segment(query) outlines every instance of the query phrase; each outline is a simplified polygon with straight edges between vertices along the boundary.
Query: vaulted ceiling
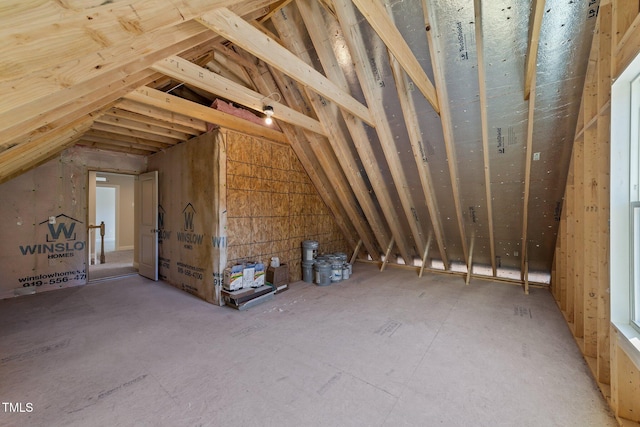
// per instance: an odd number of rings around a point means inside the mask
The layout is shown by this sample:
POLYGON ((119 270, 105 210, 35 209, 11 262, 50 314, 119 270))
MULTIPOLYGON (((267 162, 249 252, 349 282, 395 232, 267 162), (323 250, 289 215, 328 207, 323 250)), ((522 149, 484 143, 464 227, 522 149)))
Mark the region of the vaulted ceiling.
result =
POLYGON ((598 5, 598 1, 546 0, 180 0, 7 0, 0 5, 0 83, 6 96, 0 102, 0 183, 55 157, 73 144, 146 156, 204 133, 215 125, 269 138, 292 146, 353 247, 359 244, 372 259, 414 265, 422 260, 430 267, 462 271, 472 264, 475 273, 518 280, 531 270, 543 282, 550 271, 570 156, 598 5), (243 118, 248 110, 261 117, 264 106, 272 106, 277 124, 270 127, 243 118), (232 103, 236 108, 211 107, 215 99, 232 103))

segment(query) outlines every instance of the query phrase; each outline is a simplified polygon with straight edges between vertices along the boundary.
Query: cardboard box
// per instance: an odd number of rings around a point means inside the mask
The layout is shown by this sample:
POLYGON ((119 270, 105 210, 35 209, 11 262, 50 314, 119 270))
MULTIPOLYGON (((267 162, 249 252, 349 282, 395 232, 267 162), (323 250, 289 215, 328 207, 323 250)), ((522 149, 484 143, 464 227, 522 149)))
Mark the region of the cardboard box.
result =
POLYGON ((288 284, 289 280, 289 270, 287 264, 282 264, 278 267, 268 267, 266 275, 266 281, 271 284, 277 289, 283 285, 288 284))
POLYGON ((243 265, 236 265, 225 269, 224 273, 223 288, 231 291, 235 291, 244 287, 243 274, 243 265))

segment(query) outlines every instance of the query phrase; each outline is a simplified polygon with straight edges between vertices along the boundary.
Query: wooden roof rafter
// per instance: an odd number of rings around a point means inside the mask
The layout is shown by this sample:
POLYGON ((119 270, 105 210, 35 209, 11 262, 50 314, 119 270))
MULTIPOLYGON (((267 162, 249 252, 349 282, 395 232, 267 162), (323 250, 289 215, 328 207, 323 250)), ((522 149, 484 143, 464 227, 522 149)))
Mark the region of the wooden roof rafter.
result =
MULTIPOLYGON (((371 224, 381 249, 387 248, 389 240, 398 235, 398 239, 394 239, 403 258, 408 259, 410 251, 404 240, 400 238, 403 234, 397 220, 397 214, 393 208, 394 204, 389 193, 385 187, 386 184, 381 172, 373 148, 369 142, 366 128, 364 123, 356 117, 350 115, 343 111, 343 117, 357 152, 364 168, 382 212, 383 218, 378 215, 374 206, 364 200, 363 207, 368 218, 372 219, 371 224)), ((345 76, 328 42, 329 36, 326 26, 317 21, 320 6, 313 0, 296 0, 297 4, 324 70, 328 77, 344 90, 348 90, 348 84, 345 76)))
MULTIPOLYGON (((354 214, 355 210, 352 196, 348 190, 348 185, 338 176, 330 176, 326 173, 331 170, 329 166, 333 163, 333 159, 327 159, 327 151, 322 149, 323 144, 322 137, 316 133, 303 130, 282 122, 283 131, 290 142, 292 148, 300 160, 319 193, 322 199, 333 213, 337 224, 352 247, 356 245, 352 238, 354 229, 359 234, 363 231, 362 224, 354 214)), ((284 100, 292 106, 296 103, 292 93, 281 89, 284 85, 284 75, 277 70, 270 70, 263 64, 259 64, 256 68, 249 71, 252 81, 259 90, 271 93, 279 93, 284 100)))
POLYGON ((185 115, 179 114, 156 107, 139 103, 127 99, 123 99, 115 104, 116 111, 123 112, 129 112, 155 120, 173 125, 180 126, 185 129, 192 129, 193 134, 199 134, 207 130, 207 126, 205 122, 185 115))
MULTIPOLYGON (((416 215, 415 203, 408 191, 410 187, 400 160, 395 140, 382 103, 381 89, 375 80, 372 66, 367 58, 367 54, 364 45, 363 35, 359 29, 354 7, 349 0, 335 0, 334 4, 343 35, 351 53, 352 59, 355 64, 356 73, 371 113, 377 125, 375 129, 383 152, 393 179, 393 186, 400 199, 405 218, 408 223, 417 248, 416 252, 420 253, 426 245, 426 239, 422 225, 416 215)), ((413 265, 413 259, 411 252, 407 250, 409 245, 403 233, 395 232, 393 236, 406 265, 413 265)))
POLYGON ((124 98, 132 101, 157 107, 176 113, 191 117, 234 130, 256 136, 262 136, 277 142, 288 144, 288 141, 283 133, 248 121, 238 117, 189 101, 183 99, 148 87, 141 87, 125 95, 124 98))
POLYGON ((391 16, 386 12, 382 3, 376 0, 352 0, 357 7, 399 63, 431 105, 437 114, 441 113, 436 91, 432 83, 394 23, 391 16))
POLYGON ((532 89, 535 84, 535 75, 537 67, 537 56, 540 36, 545 5, 545 0, 533 0, 531 15, 529 23, 529 36, 525 67, 524 92, 524 99, 529 100, 532 89))
MULTIPOLYGON (((422 0, 422 4, 425 21, 426 34, 433 68, 435 85, 441 108, 440 114, 445 148, 448 161, 450 179, 452 187, 452 196, 455 207, 457 223, 460 235, 460 242, 462 249, 465 262, 469 259, 469 252, 465 229, 461 204, 459 184, 459 178, 457 158, 453 133, 453 126, 449 104, 449 98, 444 75, 442 68, 443 64, 436 53, 441 50, 437 42, 432 36, 434 30, 429 13, 431 0, 422 0)), ((445 264, 445 270, 449 270, 451 266, 445 264)))
MULTIPOLYGON (((475 28, 477 58, 478 64, 478 78, 480 101, 481 124, 484 178, 485 190, 485 196, 487 207, 487 221, 490 249, 490 256, 493 276, 497 276, 494 231, 493 208, 493 202, 491 184, 491 174, 489 148, 489 129, 487 107, 486 73, 484 57, 484 37, 482 29, 482 9, 481 0, 474 0, 475 28)), ((471 265, 468 270, 471 271, 471 265)))
POLYGON ((368 108, 356 100, 314 69, 306 64, 289 51, 226 8, 221 8, 201 16, 198 21, 205 25, 235 44, 302 84, 311 88, 325 98, 337 103, 340 107, 359 117, 372 126, 375 125, 368 108))
POLYGON ((209 92, 257 111, 262 111, 267 104, 273 107, 275 118, 306 129, 324 136, 324 129, 318 121, 271 99, 266 100, 266 96, 254 91, 178 57, 169 57, 153 65, 152 68, 157 71, 200 88, 209 92))
MULTIPOLYGON (((368 223, 368 227, 360 227, 359 231, 370 228, 373 233, 374 240, 368 234, 361 234, 365 247, 374 260, 378 260, 380 251, 388 240, 388 234, 384 221, 379 214, 369 191, 357 167, 357 162, 348 146, 348 137, 339 124, 341 112, 335 104, 326 102, 316 93, 305 88, 306 96, 327 133, 329 143, 337 158, 337 163, 346 177, 353 193, 368 223), (377 245, 373 242, 377 241, 377 245)), ((279 14, 272 18, 273 25, 283 37, 288 48, 309 65, 311 63, 311 58, 300 42, 298 30, 291 20, 285 20, 279 14)), ((317 38, 318 28, 322 26, 321 21, 317 20, 311 24, 304 19, 306 15, 303 10, 309 3, 300 1, 296 3, 301 11, 305 23, 313 41, 317 38)), ((329 56, 333 57, 333 53, 316 47, 316 51, 320 58, 321 63, 326 64, 329 56)), ((352 216, 359 218, 359 213, 355 212, 352 216)), ((341 84, 337 83, 339 87, 346 89, 341 84)))
POLYGON ((420 275, 422 275, 424 265, 427 261, 428 252, 434 235, 444 266, 449 264, 444 235, 444 231, 440 217, 440 212, 436 198, 432 180, 430 167, 424 151, 421 131, 414 103, 409 86, 409 78, 399 62, 390 50, 389 58, 405 123, 408 133, 422 188, 433 229, 424 248, 418 248, 422 251, 421 256, 423 265, 421 266, 420 275))

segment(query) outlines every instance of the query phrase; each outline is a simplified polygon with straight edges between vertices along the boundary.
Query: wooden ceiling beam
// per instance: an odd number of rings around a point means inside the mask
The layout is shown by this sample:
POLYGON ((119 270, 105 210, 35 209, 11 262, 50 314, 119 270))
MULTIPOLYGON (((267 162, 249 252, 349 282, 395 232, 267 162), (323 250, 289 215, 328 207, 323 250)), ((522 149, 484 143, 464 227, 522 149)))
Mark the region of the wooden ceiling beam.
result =
POLYGON ((194 118, 179 114, 156 107, 139 103, 127 99, 123 99, 114 106, 118 109, 115 111, 128 111, 142 116, 146 116, 161 122, 163 122, 180 126, 185 129, 191 129, 196 134, 204 133, 207 129, 207 126, 205 122, 194 118))
MULTIPOLYGON (((282 123, 281 126, 290 143, 292 148, 298 157, 309 176, 320 196, 334 216, 337 224, 344 236, 353 247, 355 243, 353 237, 355 228, 359 234, 359 222, 353 222, 353 213, 355 205, 345 192, 345 186, 342 180, 338 180, 338 175, 330 176, 327 172, 332 170, 327 166, 335 161, 327 157, 328 152, 321 147, 327 145, 322 136, 312 132, 305 132, 286 123, 282 123)), ((278 72, 271 73, 264 65, 260 68, 251 69, 249 73, 255 86, 260 90, 271 93, 277 92, 288 102, 293 94, 288 90, 281 90, 284 81, 277 82, 283 75, 277 76, 278 72)))
MULTIPOLYGON (((96 144, 100 144, 101 148, 109 147, 113 147, 115 151, 119 151, 124 149, 137 150, 144 150, 148 156, 148 154, 152 154, 161 150, 161 149, 152 147, 142 144, 136 144, 115 139, 107 140, 94 136, 87 132, 80 137, 79 141, 91 142, 96 144)), ((134 154, 140 154, 139 152, 134 154)))
MULTIPOLYGON (((426 239, 423 228, 418 219, 414 214, 416 205, 410 193, 410 187, 398 154, 398 150, 382 101, 381 88, 375 79, 373 70, 364 45, 363 35, 359 28, 354 8, 349 0, 335 0, 334 4, 343 35, 351 53, 358 79, 373 118, 376 123, 375 129, 383 152, 393 179, 393 183, 388 183, 389 193, 394 187, 400 199, 402 209, 417 248, 415 252, 419 253, 426 245, 426 239)), ((413 259, 411 252, 407 253, 408 244, 407 237, 398 230, 392 235, 399 248, 404 248, 402 256, 406 265, 413 265, 413 259)))
MULTIPOLYGON (((452 200, 455 206, 456 218, 460 235, 460 243, 463 251, 464 263, 469 259, 469 254, 460 196, 458 165, 453 132, 453 127, 449 105, 449 99, 445 77, 442 67, 442 60, 438 57, 438 52, 444 52, 443 48, 439 45, 438 40, 434 40, 433 34, 437 27, 436 23, 431 21, 429 14, 429 4, 431 0, 422 0, 423 11, 425 20, 425 28, 429 29, 426 33, 433 68, 435 85, 441 108, 440 114, 448 166, 452 190, 452 200)), ((452 265, 445 265, 445 269, 449 270, 452 265)))
POLYGON ((535 75, 537 67, 537 55, 545 5, 545 0, 533 0, 529 25, 528 49, 527 50, 525 67, 524 92, 524 99, 528 101, 534 84, 535 84, 535 75))
POLYGON ((142 124, 152 126, 152 127, 165 129, 182 133, 186 135, 195 136, 200 134, 203 132, 198 131, 191 127, 184 126, 176 123, 173 123, 155 118, 154 117, 132 112, 123 109, 113 108, 104 115, 107 116, 130 120, 142 125, 142 124))
MULTIPOLYGON (((387 206, 392 206, 389 194, 385 191, 384 182, 366 131, 365 126, 361 120, 341 110, 342 118, 347 126, 348 135, 342 134, 341 128, 336 124, 340 121, 338 117, 332 117, 333 111, 321 112, 327 108, 316 102, 315 107, 318 115, 324 114, 323 125, 335 127, 336 136, 331 136, 329 140, 358 200, 377 242, 380 254, 391 238, 387 223, 395 220, 391 209, 381 210, 385 217, 381 216, 376 205, 376 201, 387 206), (348 145, 350 140, 354 146, 377 200, 374 200, 361 172, 355 168, 357 164, 348 145)), ((326 76, 343 90, 348 90, 348 84, 343 72, 327 39, 327 33, 320 5, 313 0, 297 0, 296 4, 312 42, 326 76)), ((310 65, 312 61, 298 34, 294 33, 296 29, 290 20, 285 20, 281 15, 276 15, 271 20, 281 34, 285 34, 284 39, 290 44, 289 48, 310 65)), ((309 94, 310 99, 315 98, 309 94)))
POLYGON ((144 87, 134 90, 123 98, 136 102, 164 109, 169 111, 198 119, 210 123, 248 134, 254 136, 261 136, 274 141, 288 144, 288 140, 283 133, 248 121, 238 117, 204 106, 176 97, 148 87, 144 87))
POLYGON ((341 89, 317 71, 302 61, 271 38, 265 35, 228 9, 221 8, 212 12, 206 13, 197 20, 217 32, 228 40, 254 55, 268 64, 286 74, 303 85, 311 88, 325 98, 336 103, 343 108, 372 126, 376 126, 368 109, 349 94, 341 89))
POLYGON ((272 107, 274 112, 273 117, 277 119, 322 135, 326 133, 319 122, 264 95, 242 86, 234 82, 191 63, 179 57, 169 57, 153 65, 152 69, 199 88, 257 111, 261 112, 266 104, 272 107))
POLYGON ((134 130, 127 127, 101 122, 96 120, 92 126, 92 129, 112 133, 118 135, 122 135, 164 143, 173 145, 187 139, 180 139, 173 137, 167 137, 149 133, 144 131, 134 130))
POLYGON ((392 19, 385 9, 384 5, 379 0, 353 0, 353 2, 378 35, 383 41, 389 50, 412 80, 415 85, 421 92, 434 109, 437 114, 441 113, 436 91, 432 83, 394 23, 392 19))
POLYGON ((191 20, 204 13, 220 7, 232 6, 237 1, 231 0, 182 0, 178 2, 150 0, 138 0, 100 6, 89 11, 60 10, 55 15, 43 14, 30 14, 31 18, 28 22, 16 22, 11 13, 0 16, 0 37, 6 40, 13 39, 22 41, 18 43, 6 43, 0 46, 0 57, 4 58, 0 74, 0 80, 10 79, 55 66, 60 63, 79 59, 83 56, 109 46, 128 45, 138 37, 147 35, 153 31, 173 27, 183 22, 191 20))
POLYGON ((191 138, 192 134, 181 132, 163 127, 152 125, 127 118, 114 115, 105 114, 95 122, 98 123, 113 125, 135 131, 139 131, 148 134, 180 140, 187 140, 191 138))
MULTIPOLYGON (((363 212, 364 218, 356 211, 350 216, 359 234, 366 233, 360 236, 368 252, 374 259, 378 259, 380 251, 388 241, 389 235, 384 221, 379 214, 369 189, 366 184, 358 167, 358 162, 349 147, 350 136, 345 133, 340 125, 341 117, 341 110, 333 103, 328 103, 314 92, 305 88, 306 98, 326 130, 329 144, 346 179, 353 195, 363 212), (358 222, 366 219, 368 226, 364 224, 359 227, 358 222), (372 231, 374 239, 370 235, 372 231)), ((286 46, 306 63, 311 65, 311 58, 302 45, 302 40, 299 36, 298 30, 292 20, 284 20, 281 15, 275 15, 271 20, 277 31, 281 34, 286 46)), ((317 16, 313 25, 322 26, 321 16, 317 16)), ((309 104, 300 102, 298 108, 305 108, 309 104)), ((320 57, 324 56, 324 52, 319 52, 317 48, 316 51, 320 57)))
MULTIPOLYGON (((449 264, 443 228, 430 169, 423 145, 422 134, 414 103, 409 85, 409 80, 407 75, 391 52, 389 52, 391 66, 404 119, 407 129, 421 185, 427 206, 440 256, 445 266, 449 264)), ((428 253, 422 252, 421 256, 423 265, 427 262, 428 253)), ((423 251, 428 251, 431 239, 428 239, 423 251)), ((424 270, 421 268, 420 276, 424 270)))
POLYGON ((0 152, 0 184, 5 182, 18 175, 25 172, 51 158, 74 143, 81 134, 88 130, 93 123, 95 116, 99 116, 102 112, 98 112, 94 115, 87 115, 40 137, 36 138, 5 151, 0 152))
POLYGON ((152 150, 130 147, 126 144, 120 145, 109 143, 105 143, 93 141, 89 139, 83 137, 77 141, 77 144, 87 147, 109 151, 122 152, 122 153, 146 156, 156 153, 152 150))
POLYGON ((148 147, 156 151, 170 147, 176 144, 174 144, 161 142, 130 136, 100 130, 93 128, 91 128, 81 137, 85 139, 90 137, 92 141, 108 143, 112 141, 121 141, 119 142, 130 144, 148 147))
POLYGON ((482 27, 483 22, 482 17, 481 0, 474 0, 475 28, 476 47, 478 64, 478 79, 480 100, 481 126, 483 154, 483 161, 485 192, 485 196, 487 208, 487 223, 490 245, 490 253, 493 277, 497 275, 494 229, 493 211, 492 207, 493 201, 491 183, 490 153, 489 142, 488 105, 486 86, 486 71, 484 57, 484 43, 482 27))

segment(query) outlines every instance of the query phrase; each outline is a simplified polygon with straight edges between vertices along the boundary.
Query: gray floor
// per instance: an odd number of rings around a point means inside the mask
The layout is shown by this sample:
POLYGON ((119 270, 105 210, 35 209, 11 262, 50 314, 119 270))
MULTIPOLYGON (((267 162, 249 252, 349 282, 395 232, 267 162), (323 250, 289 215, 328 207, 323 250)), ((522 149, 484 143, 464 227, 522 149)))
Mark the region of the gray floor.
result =
POLYGON ((33 403, 32 413, 0 414, 0 425, 33 426, 415 426, 616 426, 609 413, 549 292, 538 288, 526 297, 519 287, 476 280, 465 288, 463 278, 438 275, 419 279, 414 272, 392 269, 379 274, 374 266, 357 264, 351 280, 324 288, 299 282, 272 300, 243 312, 212 306, 166 284, 150 282, 138 276, 0 301, 0 395, 3 401, 33 403))
POLYGON ((136 274, 138 270, 133 266, 134 258, 133 248, 128 250, 111 251, 105 253, 105 263, 100 265, 100 263, 89 266, 89 280, 96 280, 133 274, 136 274))

